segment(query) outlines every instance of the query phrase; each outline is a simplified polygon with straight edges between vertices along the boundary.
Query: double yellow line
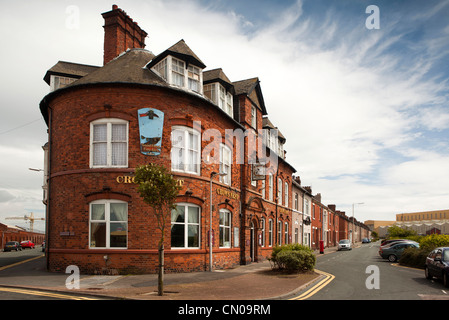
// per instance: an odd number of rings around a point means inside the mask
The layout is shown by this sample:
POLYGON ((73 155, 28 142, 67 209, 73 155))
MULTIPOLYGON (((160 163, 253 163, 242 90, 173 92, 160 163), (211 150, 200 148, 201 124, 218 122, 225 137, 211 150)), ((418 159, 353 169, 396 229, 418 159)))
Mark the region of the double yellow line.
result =
POLYGON ((79 296, 75 296, 58 293, 47 292, 28 289, 10 288, 6 288, 2 287, 4 288, 0 288, 0 291, 3 292, 14 293, 31 295, 48 297, 61 299, 80 300, 97 300, 97 299, 79 296))
MULTIPOLYGON (((61 299, 80 300, 97 300, 97 299, 79 296, 70 295, 43 291, 34 290, 30 289, 26 289, 7 287, 0 287, 0 292, 5 292, 23 294, 49 297, 61 299)), ((22 264, 31 261, 44 257, 44 254, 39 256, 22 261, 12 264, 6 266, 0 267, 0 271, 4 270, 8 268, 22 264)))
POLYGON ((290 299, 288 300, 304 300, 309 298, 322 289, 332 281, 335 277, 334 275, 315 269, 315 273, 316 272, 324 276, 324 279, 323 279, 318 283, 314 286, 305 292, 298 296, 290 299))

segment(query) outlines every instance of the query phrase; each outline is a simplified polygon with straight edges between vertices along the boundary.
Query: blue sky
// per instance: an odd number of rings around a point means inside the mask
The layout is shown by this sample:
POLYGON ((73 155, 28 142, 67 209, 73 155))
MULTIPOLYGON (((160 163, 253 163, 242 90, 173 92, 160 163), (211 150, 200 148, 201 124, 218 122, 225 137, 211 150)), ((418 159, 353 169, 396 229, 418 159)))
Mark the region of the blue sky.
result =
POLYGON ((293 0, 283 1, 261 0, 200 0, 54 1, 34 0, 12 1, 0 0, 0 35, 6 45, 0 53, 2 99, 0 125, 1 179, 0 186, 0 222, 23 225, 21 221, 3 220, 8 216, 19 216, 31 212, 43 217, 42 192, 42 174, 27 168, 43 168, 43 153, 41 147, 46 141, 46 127, 37 106, 49 90, 42 79, 46 71, 59 60, 98 65, 102 65, 103 45, 103 21, 101 14, 116 4, 127 12, 149 35, 146 49, 158 54, 183 38, 209 69, 221 67, 232 81, 259 76, 270 119, 286 137, 287 160, 296 168, 304 185, 311 185, 314 194, 321 193, 324 204, 336 204, 337 208, 351 214, 352 203, 365 202, 356 208, 355 216, 359 220, 394 220, 397 213, 449 208, 449 108, 448 103, 449 1, 430 1, 293 0), (365 22, 370 15, 364 12, 370 4, 379 7, 380 29, 366 29, 365 22), (79 12, 75 25, 68 24, 70 6, 74 6, 79 12))

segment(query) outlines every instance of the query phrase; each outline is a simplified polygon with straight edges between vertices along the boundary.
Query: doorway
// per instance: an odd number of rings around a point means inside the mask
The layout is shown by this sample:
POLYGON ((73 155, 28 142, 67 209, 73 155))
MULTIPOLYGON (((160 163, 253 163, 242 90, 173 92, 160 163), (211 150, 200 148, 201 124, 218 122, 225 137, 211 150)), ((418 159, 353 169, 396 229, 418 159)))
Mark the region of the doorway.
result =
POLYGON ((254 221, 251 221, 250 228, 250 254, 251 262, 255 262, 256 260, 257 255, 256 250, 257 246, 255 245, 257 244, 256 241, 256 230, 255 226, 254 221))

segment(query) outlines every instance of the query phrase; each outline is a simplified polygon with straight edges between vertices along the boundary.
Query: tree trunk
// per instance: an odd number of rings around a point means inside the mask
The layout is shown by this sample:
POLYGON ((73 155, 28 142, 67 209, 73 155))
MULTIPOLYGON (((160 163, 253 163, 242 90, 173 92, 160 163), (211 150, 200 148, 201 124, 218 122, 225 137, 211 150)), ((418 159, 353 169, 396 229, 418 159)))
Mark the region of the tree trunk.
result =
POLYGON ((164 275, 164 246, 162 242, 159 246, 159 264, 158 283, 158 295, 161 296, 163 295, 163 291, 164 275))

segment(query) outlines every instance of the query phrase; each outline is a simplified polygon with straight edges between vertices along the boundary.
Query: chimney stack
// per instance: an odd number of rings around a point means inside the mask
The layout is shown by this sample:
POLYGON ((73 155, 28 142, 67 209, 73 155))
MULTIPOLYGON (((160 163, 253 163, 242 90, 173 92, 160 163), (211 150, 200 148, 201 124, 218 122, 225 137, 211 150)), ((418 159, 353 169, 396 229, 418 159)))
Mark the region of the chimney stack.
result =
POLYGON ((112 11, 103 13, 102 15, 105 21, 104 30, 104 65, 128 49, 137 48, 145 48, 145 39, 148 34, 138 26, 138 24, 131 19, 125 12, 116 5, 112 5, 112 11))

